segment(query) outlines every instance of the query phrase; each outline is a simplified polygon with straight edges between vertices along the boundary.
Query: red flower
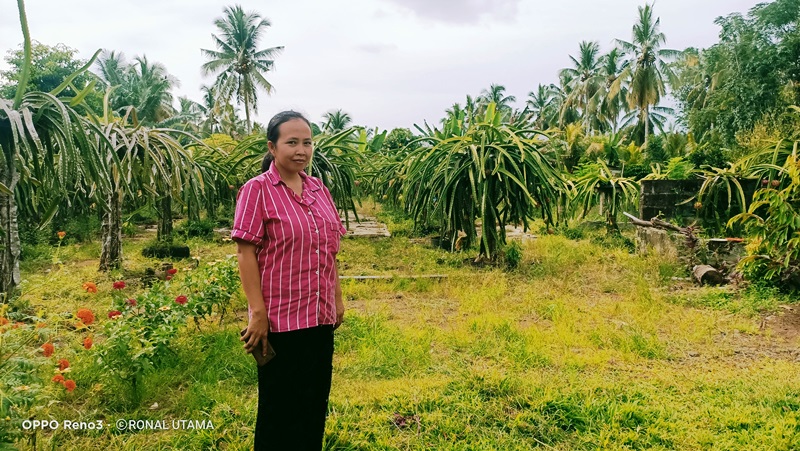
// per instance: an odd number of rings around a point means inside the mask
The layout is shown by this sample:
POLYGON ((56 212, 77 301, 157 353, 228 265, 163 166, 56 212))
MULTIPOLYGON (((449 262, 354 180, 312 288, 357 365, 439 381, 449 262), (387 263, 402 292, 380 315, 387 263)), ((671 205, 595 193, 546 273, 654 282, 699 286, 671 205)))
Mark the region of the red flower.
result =
POLYGON ((125 282, 123 281, 117 281, 113 283, 113 288, 117 290, 120 290, 125 288, 126 286, 125 282))
POLYGON ((69 363, 67 359, 60 359, 58 362, 59 370, 63 371, 64 370, 68 368, 69 368, 69 363))
POLYGON ((48 342, 42 345, 43 354, 45 357, 49 357, 53 354, 54 350, 54 346, 52 343, 48 342))
POLYGON ((88 336, 84 339, 83 344, 84 348, 88 350, 91 349, 92 345, 93 345, 93 341, 91 336, 88 336))
POLYGON ((52 378, 52 382, 58 383, 62 383, 63 384, 65 379, 63 375, 61 374, 57 374, 52 378))
POLYGON ((126 300, 126 304, 132 307, 134 307, 138 304, 137 303, 136 299, 130 298, 126 300))
POLYGON ((183 305, 187 303, 188 299, 186 296, 182 295, 181 295, 177 297, 176 296, 175 302, 181 305, 183 305))
POLYGON ((77 313, 76 312, 76 317, 80 318, 83 323, 87 326, 91 324, 95 321, 95 317, 91 310, 87 309, 79 309, 77 313))
POLYGON ((63 240, 66 235, 66 232, 64 231, 59 231, 58 233, 57 231, 57 235, 59 239, 59 240, 63 240))
POLYGON ((97 287, 95 283, 91 282, 85 282, 82 286, 84 290, 90 293, 97 293, 97 287))
POLYGON ((68 392, 72 392, 76 387, 76 384, 74 380, 67 380, 63 382, 64 386, 68 392))
POLYGON ((173 277, 174 276, 168 275, 166 277, 167 282, 168 281, 170 281, 173 277))
POLYGON ((171 268, 166 271, 167 274, 172 275, 176 274, 179 271, 175 268, 171 268))
POLYGON ((117 310, 113 310, 108 312, 108 318, 113 319, 114 319, 122 315, 123 314, 119 311, 117 310))

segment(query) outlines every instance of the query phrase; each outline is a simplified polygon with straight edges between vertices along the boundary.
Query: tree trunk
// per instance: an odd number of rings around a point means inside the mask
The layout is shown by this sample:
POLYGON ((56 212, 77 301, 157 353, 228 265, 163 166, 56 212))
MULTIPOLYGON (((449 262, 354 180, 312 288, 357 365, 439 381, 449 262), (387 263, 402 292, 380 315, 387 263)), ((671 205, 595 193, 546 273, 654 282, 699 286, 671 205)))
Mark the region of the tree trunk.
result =
POLYGON ((248 134, 250 134, 252 129, 250 121, 250 108, 247 96, 244 96, 245 111, 246 117, 246 129, 248 134))
POLYGON ((158 227, 157 238, 159 241, 163 240, 167 240, 171 238, 173 228, 172 227, 172 198, 170 193, 160 199, 159 218, 159 223, 158 227))
POLYGON ((103 213, 103 217, 101 233, 102 239, 102 246, 99 271, 107 271, 120 268, 122 261, 122 248, 121 205, 124 192, 120 189, 117 189, 108 196, 109 209, 103 213))
MULTIPOLYGON (((15 293, 21 279, 19 265, 21 246, 18 227, 17 209, 14 196, 0 193, 0 232, 3 236, 0 240, 0 252, 2 256, 0 260, 0 304, 7 303, 15 293)), ((13 192, 19 179, 15 166, 11 164, 9 168, 0 164, 0 181, 13 192)))
POLYGON ((646 105, 644 111, 644 124, 645 128, 644 143, 644 147, 647 148, 647 146, 649 138, 649 105, 646 105))

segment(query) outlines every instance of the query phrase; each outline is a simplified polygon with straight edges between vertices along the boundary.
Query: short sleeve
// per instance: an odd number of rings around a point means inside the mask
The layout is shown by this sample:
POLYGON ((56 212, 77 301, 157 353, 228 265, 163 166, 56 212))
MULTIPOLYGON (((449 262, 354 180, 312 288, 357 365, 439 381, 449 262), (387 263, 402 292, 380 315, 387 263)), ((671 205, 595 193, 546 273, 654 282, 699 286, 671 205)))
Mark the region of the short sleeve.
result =
POLYGON ((342 223, 340 218, 338 218, 338 210, 334 202, 331 194, 327 187, 320 181, 320 185, 321 185, 326 197, 332 208, 332 209, 337 215, 339 226, 339 232, 340 236, 344 236, 347 232, 346 227, 342 223))
POLYGON ((253 244, 259 246, 263 243, 264 229, 264 223, 267 218, 264 210, 263 193, 263 189, 258 180, 250 179, 239 191, 237 197, 236 207, 231 235, 231 239, 245 241, 253 244))

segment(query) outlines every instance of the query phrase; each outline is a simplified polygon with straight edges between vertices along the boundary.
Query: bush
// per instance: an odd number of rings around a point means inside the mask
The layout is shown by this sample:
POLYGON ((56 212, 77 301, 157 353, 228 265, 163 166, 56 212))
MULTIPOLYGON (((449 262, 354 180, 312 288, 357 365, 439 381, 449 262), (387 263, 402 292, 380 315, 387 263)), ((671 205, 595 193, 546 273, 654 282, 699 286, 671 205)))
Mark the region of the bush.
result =
POLYGON ((751 240, 746 249, 749 254, 738 263, 744 276, 750 280, 763 280, 790 291, 800 291, 800 219, 800 159, 795 155, 789 155, 782 169, 785 179, 776 186, 757 190, 748 211, 732 218, 728 223, 728 227, 740 221, 751 240))
POLYGON ((505 247, 503 251, 503 262, 507 268, 514 269, 518 267, 522 260, 523 256, 522 248, 519 242, 515 240, 511 240, 505 247))
POLYGON ((208 220, 190 221, 185 222, 178 226, 175 232, 177 236, 180 236, 186 238, 191 238, 198 237, 203 239, 210 240, 214 238, 214 229, 216 225, 214 221, 208 220))
POLYGON ((142 255, 149 258, 166 258, 170 257, 175 258, 190 258, 190 252, 189 247, 182 243, 176 243, 168 241, 164 241, 154 240, 145 245, 142 251, 142 255))
POLYGON ((220 315, 220 324, 231 303, 232 298, 239 284, 239 278, 238 263, 234 255, 224 260, 219 260, 209 263, 205 266, 189 273, 185 278, 184 285, 191 298, 189 312, 195 319, 196 324, 199 330, 199 319, 206 319, 216 310, 220 315))
POLYGON ((102 370, 100 374, 110 384, 124 384, 128 390, 128 401, 133 406, 137 406, 141 399, 141 385, 143 376, 163 363, 167 356, 176 354, 170 347, 185 324, 190 307, 186 296, 173 297, 167 293, 165 283, 156 283, 150 290, 134 298, 126 299, 119 292, 115 292, 114 309, 109 312, 109 320, 104 325, 105 339, 94 347, 97 363, 102 370))

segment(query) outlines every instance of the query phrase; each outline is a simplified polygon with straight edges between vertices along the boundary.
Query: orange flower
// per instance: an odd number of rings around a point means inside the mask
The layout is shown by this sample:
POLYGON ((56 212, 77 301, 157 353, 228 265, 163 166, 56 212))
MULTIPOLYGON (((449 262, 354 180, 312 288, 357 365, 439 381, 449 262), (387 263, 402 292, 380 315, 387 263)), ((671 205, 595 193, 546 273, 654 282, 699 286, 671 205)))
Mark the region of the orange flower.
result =
POLYGON ((87 309, 79 309, 76 315, 83 323, 85 325, 89 325, 91 324, 96 320, 91 310, 87 309))
POLYGON ((91 282, 85 282, 82 286, 84 290, 90 293, 97 293, 97 287, 95 283, 91 282))
POLYGON ((63 240, 66 235, 66 232, 64 231, 57 232, 57 233, 59 240, 63 240))
POLYGON ((3 326, 9 323, 8 319, 4 317, 0 317, 0 326, 3 326))
POLYGON ((52 382, 58 383, 62 383, 63 384, 65 379, 63 375, 61 374, 57 374, 52 378, 52 382))
POLYGON ((68 392, 72 392, 76 387, 76 384, 74 380, 67 380, 63 382, 64 386, 68 392))
POLYGON ((61 359, 58 361, 59 369, 59 370, 63 371, 68 368, 69 368, 69 363, 67 359, 61 359))
POLYGON ((88 350, 91 349, 92 345, 93 345, 93 341, 91 336, 88 336, 84 339, 83 344, 84 348, 88 350))
POLYGON ((37 323, 36 328, 43 328, 47 327, 47 324, 45 323, 37 323))
POLYGON ((49 357, 53 354, 54 350, 54 346, 52 343, 48 342, 42 345, 43 354, 45 357, 49 357))

